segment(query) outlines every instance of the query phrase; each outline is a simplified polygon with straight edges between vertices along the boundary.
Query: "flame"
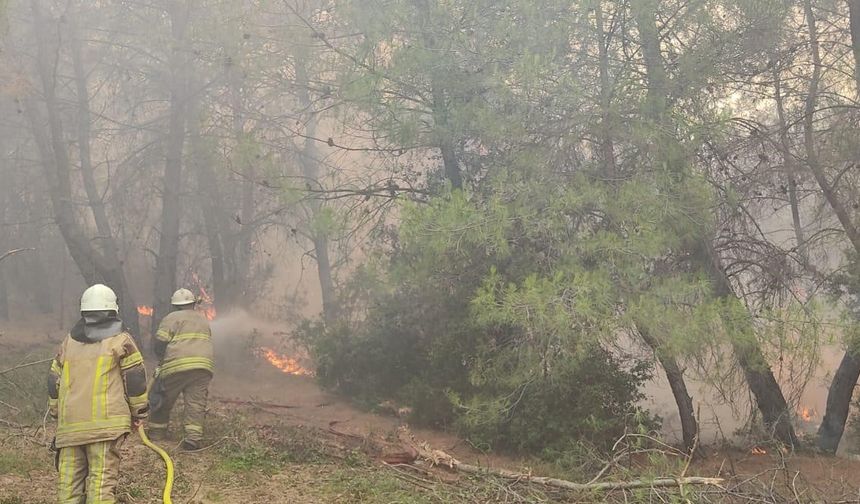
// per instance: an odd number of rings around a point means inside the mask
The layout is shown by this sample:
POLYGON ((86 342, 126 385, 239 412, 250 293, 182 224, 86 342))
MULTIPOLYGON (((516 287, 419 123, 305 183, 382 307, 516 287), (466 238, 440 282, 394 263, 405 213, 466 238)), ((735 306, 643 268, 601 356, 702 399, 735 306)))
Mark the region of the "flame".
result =
POLYGON ((137 307, 137 312, 142 316, 152 316, 154 312, 154 307, 142 305, 137 307))
POLYGON ((265 347, 261 347, 259 350, 259 354, 272 365, 284 373, 287 374, 303 376, 313 376, 313 371, 302 366, 297 359, 285 355, 279 354, 272 349, 265 347))
POLYGON ((192 272, 191 276, 200 292, 197 309, 202 312, 209 321, 214 320, 217 314, 212 296, 208 293, 196 273, 192 272))
POLYGON ((806 422, 811 422, 816 418, 817 414, 816 410, 806 407, 802 407, 799 412, 799 415, 802 420, 806 422))
POLYGON ((767 451, 764 449, 760 447, 753 447, 750 452, 751 454, 756 455, 766 455, 767 451))

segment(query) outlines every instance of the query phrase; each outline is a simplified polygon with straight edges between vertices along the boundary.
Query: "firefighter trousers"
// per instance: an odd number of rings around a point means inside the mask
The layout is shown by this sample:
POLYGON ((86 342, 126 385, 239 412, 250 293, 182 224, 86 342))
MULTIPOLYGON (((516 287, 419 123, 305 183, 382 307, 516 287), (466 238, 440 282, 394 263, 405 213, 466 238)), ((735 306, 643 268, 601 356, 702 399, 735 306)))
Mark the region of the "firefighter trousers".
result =
POLYGON ((115 440, 111 441, 97 442, 83 445, 59 448, 58 460, 59 482, 58 499, 59 504, 116 504, 116 489, 119 473, 121 455, 120 450, 125 434, 115 440))
POLYGON ((203 439, 203 424, 207 408, 208 390, 212 375, 209 371, 201 369, 194 369, 171 374, 157 379, 163 380, 164 398, 157 407, 151 411, 149 422, 149 429, 158 435, 165 433, 168 427, 171 410, 181 394, 184 404, 184 414, 183 423, 185 440, 198 443, 203 439))

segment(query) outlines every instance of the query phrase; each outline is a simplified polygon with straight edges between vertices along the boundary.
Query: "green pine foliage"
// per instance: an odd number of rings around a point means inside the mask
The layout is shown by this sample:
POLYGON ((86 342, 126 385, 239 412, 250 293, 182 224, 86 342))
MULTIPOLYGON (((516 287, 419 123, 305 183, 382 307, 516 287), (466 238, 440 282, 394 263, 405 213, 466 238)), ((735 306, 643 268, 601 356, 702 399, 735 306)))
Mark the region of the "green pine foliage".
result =
POLYGON ((669 351, 679 355, 694 352, 712 333, 722 310, 708 299, 709 285, 695 272, 660 270, 692 233, 686 228, 696 225, 705 204, 691 205, 691 195, 664 192, 648 178, 634 177, 615 186, 583 174, 555 173, 545 168, 525 177, 520 170, 500 170, 480 194, 458 191, 432 199, 428 204, 405 204, 398 232, 386 248, 355 276, 348 291, 353 315, 338 327, 305 326, 303 332, 317 359, 321 381, 330 386, 370 401, 392 398, 413 407, 415 419, 423 423, 455 427, 480 446, 560 457, 582 442, 606 449, 627 429, 655 427, 657 419, 638 410, 640 387, 653 371, 650 354, 616 346, 638 323, 659 332, 669 351))

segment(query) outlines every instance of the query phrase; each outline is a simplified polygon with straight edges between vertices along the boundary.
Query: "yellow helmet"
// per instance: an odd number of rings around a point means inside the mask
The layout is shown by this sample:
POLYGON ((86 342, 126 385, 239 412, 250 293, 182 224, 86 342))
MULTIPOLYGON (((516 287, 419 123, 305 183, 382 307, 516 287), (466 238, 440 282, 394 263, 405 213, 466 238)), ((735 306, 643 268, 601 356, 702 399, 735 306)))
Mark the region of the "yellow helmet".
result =
POLYGON ((189 290, 184 288, 180 288, 174 292, 171 298, 171 304, 174 306, 182 306, 192 304, 196 302, 197 300, 194 294, 189 290))
POLYGON ((95 284, 86 289, 83 293, 81 298, 80 307, 80 312, 97 311, 107 311, 105 310, 119 311, 116 293, 109 287, 102 284, 95 284))

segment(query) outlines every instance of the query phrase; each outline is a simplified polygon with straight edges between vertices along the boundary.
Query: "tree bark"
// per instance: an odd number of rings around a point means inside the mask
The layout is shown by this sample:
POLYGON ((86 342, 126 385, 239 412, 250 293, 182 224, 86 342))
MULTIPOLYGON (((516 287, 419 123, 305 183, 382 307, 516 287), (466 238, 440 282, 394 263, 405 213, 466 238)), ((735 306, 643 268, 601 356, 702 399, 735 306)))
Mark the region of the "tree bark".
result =
POLYGON ((854 77, 858 93, 860 93, 860 0, 847 0, 849 11, 849 28, 851 37, 852 49, 855 64, 854 71, 854 77))
MULTIPOLYGON (((86 283, 104 282, 122 294, 122 269, 92 246, 92 240, 77 219, 72 189, 71 174, 72 168, 67 149, 67 140, 64 133, 60 109, 56 92, 56 81, 48 50, 47 34, 52 32, 42 15, 39 0, 31 0, 31 8, 34 16, 35 36, 37 49, 36 68, 43 93, 47 118, 47 126, 42 122, 35 102, 29 97, 22 100, 23 110, 31 128, 47 184, 54 218, 68 250, 86 283)), ((136 316, 129 321, 136 325, 136 316)))
MULTIPOLYGON (((306 64, 306 54, 296 54, 295 65, 297 92, 301 109, 308 111, 309 116, 305 122, 306 136, 300 156, 300 161, 304 177, 312 184, 319 184, 319 156, 314 138, 319 121, 312 104, 308 89, 309 79, 306 64)), ((315 229, 317 226, 311 226, 311 235, 314 248, 314 255, 318 268, 318 275, 321 291, 323 319, 329 325, 339 318, 339 308, 335 291, 332 266, 329 254, 329 243, 328 230, 315 229)), ((315 198, 310 200, 309 204, 312 219, 318 218, 323 208, 322 202, 315 198)))
POLYGON ((170 57, 170 107, 165 149, 165 167, 162 182, 162 210, 158 256, 156 260, 155 285, 155 311, 153 318, 154 325, 170 311, 170 298, 176 287, 180 237, 180 228, 182 205, 183 161, 182 157, 186 132, 188 76, 190 62, 188 45, 186 34, 190 13, 190 2, 170 2, 168 9, 171 28, 172 50, 170 57))
MULTIPOLYGON (((645 115, 655 124, 656 136, 652 147, 658 160, 678 180, 685 176, 685 161, 682 150, 674 136, 674 130, 669 112, 668 81, 660 48, 660 39, 656 21, 659 0, 633 0, 630 5, 639 33, 646 73, 647 94, 645 115)), ((753 335, 742 345, 733 337, 732 346, 765 423, 776 439, 788 446, 797 446, 797 441, 788 407, 780 387, 775 378, 753 333, 754 329, 750 319, 743 329, 753 335)), ((699 260, 710 278, 715 298, 738 301, 710 237, 704 231, 698 244, 699 250, 692 250, 693 256, 699 260)))
MULTIPOLYGON (((240 211, 241 221, 233 252, 235 256, 235 268, 233 281, 234 289, 232 302, 248 298, 242 294, 249 291, 247 283, 251 272, 251 260, 253 235, 255 231, 253 224, 256 212, 255 198, 256 194, 256 172, 254 162, 244 159, 241 167, 242 179, 240 211)), ((233 116, 233 132, 237 145, 245 141, 245 121, 244 102, 242 92, 242 70, 240 64, 243 59, 237 56, 236 62, 232 67, 230 73, 230 81, 233 116)))
MULTIPOLYGON (((836 215, 856 253, 860 254, 860 232, 853 222, 847 209, 836 193, 836 188, 831 186, 819 161, 815 147, 814 128, 814 119, 821 68, 821 63, 815 16, 809 1, 807 0, 804 7, 806 16, 814 67, 806 102, 804 122, 804 140, 809 167, 826 200, 836 215)), ((834 375, 828 391, 825 413, 818 431, 818 445, 821 450, 833 454, 837 451, 846 423, 855 386, 860 375, 860 357, 856 349, 849 345, 834 375)), ((854 75, 858 93, 860 93, 860 0, 848 0, 851 38, 855 65, 854 75)))
MULTIPOLYGON (((637 327, 639 335, 652 351, 662 366, 677 406, 681 424, 684 447, 688 452, 692 452, 696 446, 699 430, 692 399, 688 392, 683 372, 676 359, 667 353, 658 338, 653 335, 649 329, 640 324, 637 327)), ((598 1, 595 6, 595 17, 599 62, 600 103, 601 111, 601 134, 600 151, 611 184, 615 184, 618 175, 611 121, 611 88, 609 74, 609 57, 608 53, 609 35, 605 32, 602 2, 598 1)))
POLYGON ((216 172, 210 157, 205 149, 200 126, 201 120, 198 107, 189 113, 188 134, 191 150, 189 165, 197 185, 196 195, 199 201, 209 253, 213 290, 214 304, 217 310, 221 310, 230 306, 232 289, 227 277, 227 255, 223 241, 223 231, 220 221, 222 211, 218 206, 222 199, 216 172))
POLYGON ((782 94, 781 78, 779 67, 774 67, 775 99, 777 110, 781 155, 783 160, 783 170, 787 179, 787 188, 794 232, 796 240, 798 252, 805 262, 807 255, 805 249, 805 239, 801 219, 797 191, 797 179, 798 172, 788 135, 788 123, 785 116, 784 101, 782 94))
MULTIPOLYGON (((463 189, 463 178, 456 150, 456 144, 455 139, 450 129, 449 114, 450 105, 448 99, 445 83, 446 76, 439 76, 440 68, 429 68, 430 92, 432 103, 428 104, 432 113, 433 124, 432 129, 433 139, 442 156, 445 177, 454 189, 463 189)), ((423 42, 426 47, 431 50, 439 50, 435 24, 433 23, 434 14, 431 10, 431 3, 426 0, 416 0, 415 4, 418 15, 418 21, 421 26, 423 42)))
MULTIPOLYGON (((764 425, 768 428, 772 437, 787 446, 792 447, 798 446, 798 440, 792 422, 792 416, 780 386, 776 380, 756 338, 752 320, 748 317, 740 321, 740 330, 746 333, 747 337, 742 339, 732 338, 731 345, 761 414, 764 425)), ((709 239, 705 250, 701 255, 707 258, 709 265, 709 273, 715 297, 738 302, 736 295, 715 251, 711 248, 709 239)))
POLYGON ((122 262, 119 257, 117 244, 113 230, 108 218, 106 209, 95 180, 94 168, 91 156, 91 116, 90 112, 87 79, 83 64, 80 38, 75 23, 71 23, 71 48, 77 97, 77 111, 78 123, 77 127, 81 174, 89 206, 95 221, 98 235, 96 241, 101 244, 101 250, 110 276, 105 279, 107 284, 117 292, 123 321, 135 337, 139 339, 139 316, 136 309, 137 305, 127 282, 122 262))
POLYGON ((605 32, 602 2, 598 1, 595 7, 595 22, 596 26, 599 63, 600 98, 601 118, 601 140, 600 151, 605 164, 609 179, 613 180, 618 177, 612 126, 611 97, 612 93, 609 75, 609 57, 608 50, 610 36, 605 32))
POLYGON ((682 370, 675 359, 661 350, 661 346, 658 340, 645 328, 639 325, 638 330, 641 337, 652 350, 663 368, 677 406, 682 429, 682 436, 685 448, 689 454, 695 449, 699 432, 699 428, 694 409, 693 401, 688 391, 682 370))

